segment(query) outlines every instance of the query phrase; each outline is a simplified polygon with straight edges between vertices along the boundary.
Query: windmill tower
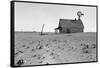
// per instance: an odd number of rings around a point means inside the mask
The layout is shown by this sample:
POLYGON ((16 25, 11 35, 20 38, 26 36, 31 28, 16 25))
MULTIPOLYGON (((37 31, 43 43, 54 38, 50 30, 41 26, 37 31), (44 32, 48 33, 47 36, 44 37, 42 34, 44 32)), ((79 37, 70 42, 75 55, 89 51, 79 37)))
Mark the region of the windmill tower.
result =
POLYGON ((80 20, 80 16, 81 18, 84 14, 80 11, 77 12, 78 20, 80 20))

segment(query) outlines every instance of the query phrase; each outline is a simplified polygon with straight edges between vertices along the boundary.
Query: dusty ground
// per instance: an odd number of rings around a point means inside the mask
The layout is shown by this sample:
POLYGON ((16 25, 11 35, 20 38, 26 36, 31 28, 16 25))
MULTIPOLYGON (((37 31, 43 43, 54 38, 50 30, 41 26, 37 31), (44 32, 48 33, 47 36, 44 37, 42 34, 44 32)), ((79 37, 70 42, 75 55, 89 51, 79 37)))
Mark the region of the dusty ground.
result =
POLYGON ((82 62, 96 61, 96 33, 91 32, 89 33, 82 33, 66 34, 56 34, 58 35, 53 34, 43 35, 41 36, 40 34, 36 33, 20 33, 16 32, 15 35, 15 65, 18 66, 35 65, 50 64, 65 63, 82 62))

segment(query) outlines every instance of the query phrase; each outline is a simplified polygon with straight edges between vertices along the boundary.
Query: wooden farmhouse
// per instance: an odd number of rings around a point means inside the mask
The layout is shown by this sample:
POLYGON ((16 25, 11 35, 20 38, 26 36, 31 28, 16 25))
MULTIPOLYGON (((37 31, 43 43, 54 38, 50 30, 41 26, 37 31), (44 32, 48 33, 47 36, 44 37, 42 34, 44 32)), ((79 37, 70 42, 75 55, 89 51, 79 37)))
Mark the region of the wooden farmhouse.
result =
POLYGON ((55 31, 59 30, 59 33, 75 33, 84 32, 84 26, 82 20, 80 19, 81 15, 82 14, 79 14, 79 18, 77 19, 72 19, 74 20, 68 19, 59 19, 59 24, 57 28, 55 28, 55 31))

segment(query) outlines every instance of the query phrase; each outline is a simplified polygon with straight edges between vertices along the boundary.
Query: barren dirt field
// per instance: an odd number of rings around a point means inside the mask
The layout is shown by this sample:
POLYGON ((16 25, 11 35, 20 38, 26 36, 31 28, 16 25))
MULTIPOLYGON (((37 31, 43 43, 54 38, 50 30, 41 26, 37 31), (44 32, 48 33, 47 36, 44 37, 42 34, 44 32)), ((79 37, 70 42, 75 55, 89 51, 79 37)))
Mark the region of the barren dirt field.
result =
POLYGON ((96 47, 97 49, 96 40, 96 33, 94 32, 79 33, 67 34, 54 34, 42 35, 42 36, 38 33, 18 32, 16 32, 15 35, 15 55, 14 53, 15 59, 14 57, 15 61, 15 65, 18 66, 36 65, 51 64, 66 63, 83 62, 87 62, 96 61, 96 47))

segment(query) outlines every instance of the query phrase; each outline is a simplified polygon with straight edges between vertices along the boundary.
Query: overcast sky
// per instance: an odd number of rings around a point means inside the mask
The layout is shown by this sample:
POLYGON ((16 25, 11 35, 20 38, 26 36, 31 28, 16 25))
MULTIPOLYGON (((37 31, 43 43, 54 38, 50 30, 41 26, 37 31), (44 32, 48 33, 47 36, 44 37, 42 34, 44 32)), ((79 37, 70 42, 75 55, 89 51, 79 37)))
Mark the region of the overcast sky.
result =
POLYGON ((75 18, 77 19, 78 18, 77 13, 77 11, 82 11, 80 12, 84 13, 84 15, 81 19, 83 22, 85 28, 84 31, 87 32, 96 32, 96 7, 92 7, 80 6, 62 5, 47 4, 33 3, 26 3, 16 2, 15 5, 15 31, 41 31, 43 23, 44 24, 45 24, 44 28, 44 32, 54 32, 54 28, 57 28, 59 23, 59 19, 61 18, 68 19, 75 19, 75 18))

